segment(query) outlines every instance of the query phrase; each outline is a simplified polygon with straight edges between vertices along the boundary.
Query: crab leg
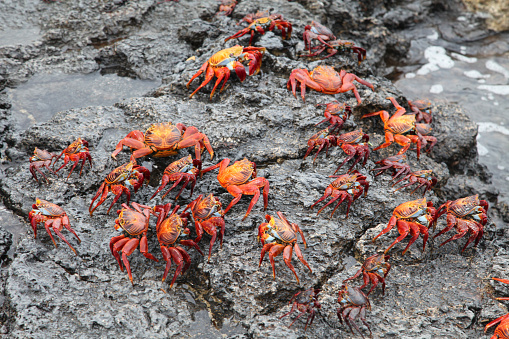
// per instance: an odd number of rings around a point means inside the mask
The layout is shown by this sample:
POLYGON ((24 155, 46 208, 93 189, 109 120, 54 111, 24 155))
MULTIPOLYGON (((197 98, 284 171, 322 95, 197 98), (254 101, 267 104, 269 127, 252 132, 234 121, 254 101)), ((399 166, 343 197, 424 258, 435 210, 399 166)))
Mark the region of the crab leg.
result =
POLYGON ((148 243, 147 239, 146 234, 142 236, 140 242, 140 252, 147 258, 155 261, 158 262, 158 258, 157 260, 153 255, 148 252, 148 243))
POLYGON ((312 274, 312 270, 309 265, 305 260, 303 257, 302 253, 300 249, 300 248, 296 242, 294 246, 295 252, 298 258, 301 262, 303 264, 309 269, 312 274))
MULTIPOLYGON (((284 248, 283 253, 283 257, 284 261, 289 268, 291 269, 295 276, 297 280, 297 283, 300 284, 299 279, 297 275, 294 267, 291 263, 292 253, 292 246, 290 245, 286 245, 284 248)), ((271 251, 273 250, 272 248, 271 251)))
MULTIPOLYGON (((171 289, 177 278, 182 272, 182 269, 184 265, 184 260, 182 256, 180 251, 179 251, 175 248, 170 247, 169 249, 168 249, 174 262, 176 263, 177 267, 174 274, 170 287, 171 289)), ((163 280, 164 282, 164 277, 163 280)))
POLYGON ((70 226, 69 219, 67 215, 64 215, 62 218, 62 225, 69 231, 73 234, 74 234, 77 239, 78 239, 79 243, 81 243, 81 240, 76 233, 70 226))
POLYGON ((124 235, 118 235, 120 236, 113 237, 111 238, 110 243, 110 250, 112 254, 116 259, 120 267, 121 271, 123 271, 123 267, 121 263, 120 257, 118 253, 129 239, 124 235))
MULTIPOLYGON (((197 89, 188 97, 191 98, 192 98, 196 92, 197 92, 211 81, 214 76, 214 70, 212 67, 208 67, 206 73, 205 79, 203 83, 199 85, 197 89)), ((192 80, 198 76, 200 74, 201 74, 203 66, 202 67, 197 74, 195 74, 188 83, 187 86, 188 87, 192 80)), ((208 61, 206 63, 208 66, 208 61)))
MULTIPOLYGON (((275 264, 274 257, 275 257, 282 253, 285 248, 285 245, 279 244, 275 244, 270 248, 269 253, 269 259, 272 266, 273 272, 273 276, 275 280, 275 264)), ((299 280, 296 274, 295 275, 299 284, 299 280)), ((293 268, 293 272, 295 273, 295 271, 293 268)))
POLYGON ((132 254, 137 247, 138 247, 139 241, 138 239, 134 238, 126 242, 122 249, 122 260, 125 266, 130 280, 133 285, 133 280, 130 265, 128 260, 128 256, 132 254))

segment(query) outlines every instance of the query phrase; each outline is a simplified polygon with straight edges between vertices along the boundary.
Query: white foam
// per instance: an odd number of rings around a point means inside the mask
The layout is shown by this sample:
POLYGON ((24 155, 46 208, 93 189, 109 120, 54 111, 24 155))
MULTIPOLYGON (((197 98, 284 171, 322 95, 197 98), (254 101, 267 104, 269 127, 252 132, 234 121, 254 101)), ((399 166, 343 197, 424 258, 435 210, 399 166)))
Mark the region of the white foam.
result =
POLYGON ((478 83, 482 84, 486 83, 486 80, 484 79, 478 79, 478 83))
POLYGON ((476 70, 472 70, 468 71, 464 71, 463 74, 468 77, 470 78, 479 79, 484 78, 488 78, 491 76, 488 74, 483 74, 476 70))
POLYGON ((497 165, 497 168, 500 170, 504 170, 505 168, 505 166, 499 165, 497 165))
POLYGON ((509 95, 509 85, 480 85, 479 84, 478 89, 481 89, 489 91, 496 94, 503 95, 509 95))
POLYGON ((438 32, 434 31, 434 32, 426 37, 428 40, 435 41, 439 38, 438 32))
POLYGON ((437 71, 441 68, 449 69, 454 66, 454 61, 446 54, 446 50, 442 47, 438 46, 429 46, 424 52, 424 56, 428 61, 428 63, 422 66, 416 73, 420 75, 425 75, 431 72, 437 71))
POLYGON ((509 70, 505 68, 496 62, 492 60, 488 60, 485 65, 489 70, 503 74, 505 78, 509 78, 509 70))
POLYGON ((443 86, 439 84, 434 84, 436 85, 432 85, 430 89, 430 93, 438 94, 443 92, 443 86))
POLYGON ((477 143, 477 147, 478 155, 481 156, 486 156, 489 152, 489 150, 485 147, 479 143, 477 143))
POLYGON ((460 61, 468 63, 474 63, 478 61, 478 59, 474 57, 467 57, 463 55, 456 53, 452 52, 451 55, 453 57, 459 60, 460 61))
POLYGON ((501 133, 505 135, 509 135, 509 129, 506 128, 498 124, 491 122, 479 122, 478 125, 478 132, 480 133, 497 132, 501 133))
POLYGON ((408 79, 412 78, 415 78, 416 76, 416 74, 412 72, 405 74, 405 78, 410 78, 408 79))

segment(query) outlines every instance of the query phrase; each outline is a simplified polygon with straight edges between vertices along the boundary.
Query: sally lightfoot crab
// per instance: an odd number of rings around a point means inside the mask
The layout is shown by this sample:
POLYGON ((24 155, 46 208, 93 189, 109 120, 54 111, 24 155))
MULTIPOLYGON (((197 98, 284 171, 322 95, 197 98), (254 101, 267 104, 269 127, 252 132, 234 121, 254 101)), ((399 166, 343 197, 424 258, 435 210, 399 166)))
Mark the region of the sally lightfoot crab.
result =
POLYGON ((272 216, 267 214, 265 218, 267 222, 260 224, 258 228, 258 237, 263 246, 260 259, 259 266, 261 266, 265 254, 268 253, 272 267, 274 280, 275 278, 275 262, 273 258, 283 253, 284 262, 294 274, 298 283, 300 283, 294 267, 291 263, 292 253, 292 249, 295 249, 295 252, 299 260, 312 272, 312 271, 307 262, 305 261, 300 248, 297 243, 297 232, 300 236, 306 248, 307 245, 302 231, 298 225, 294 223, 289 223, 282 213, 278 211, 277 213, 278 219, 272 216))
POLYGON ((163 200, 167 194, 174 188, 183 180, 184 180, 182 187, 175 198, 176 201, 184 189, 191 182, 191 188, 190 197, 192 196, 193 192, 196 182, 196 177, 199 173, 199 169, 197 167, 201 166, 201 162, 198 160, 193 160, 190 154, 188 156, 180 159, 168 165, 165 170, 162 177, 160 186, 152 196, 150 200, 154 198, 161 190, 163 190, 170 181, 174 181, 174 183, 162 197, 163 200))
POLYGON ((273 31, 275 27, 280 30, 284 40, 291 37, 292 29, 292 25, 288 21, 284 20, 282 14, 273 14, 268 16, 260 18, 252 19, 252 15, 247 16, 241 21, 245 21, 249 23, 249 26, 239 31, 233 35, 225 39, 225 43, 226 42, 231 39, 239 38, 243 36, 250 32, 251 36, 249 43, 251 47, 255 32, 261 34, 259 35, 264 35, 266 31, 273 31))
POLYGON ((354 166, 362 160, 362 167, 364 167, 370 154, 369 145, 369 136, 363 132, 361 128, 348 133, 343 134, 337 137, 336 142, 347 155, 345 159, 338 167, 334 173, 335 173, 346 163, 352 159, 354 159, 352 166, 349 168, 348 173, 352 170, 354 166))
POLYGON ((148 231, 151 207, 142 205, 132 202, 131 205, 134 208, 130 208, 126 203, 122 204, 122 209, 117 211, 118 216, 115 220, 115 229, 118 230, 120 228, 129 235, 127 236, 123 234, 118 236, 112 237, 109 244, 111 252, 119 264, 121 271, 124 271, 122 263, 125 265, 131 283, 133 283, 133 279, 130 265, 127 257, 132 254, 139 245, 141 253, 147 258, 159 262, 154 256, 148 252, 148 248, 147 233, 148 231), (123 252, 122 253, 122 262, 120 258, 119 252, 123 252))
POLYGON ((260 70, 262 58, 266 50, 264 47, 244 47, 237 45, 223 50, 216 53, 206 61, 198 71, 189 81, 186 86, 189 87, 193 80, 205 72, 205 79, 190 96, 190 98, 202 88, 206 85, 216 76, 217 78, 216 82, 210 95, 210 99, 212 99, 216 89, 223 79, 224 79, 220 92, 223 90, 230 76, 230 72, 234 70, 241 82, 245 80, 246 76, 246 69, 243 62, 247 62, 249 68, 247 74, 251 76, 258 73, 260 70))
POLYGON ((34 239, 37 235, 37 224, 43 223, 46 230, 55 246, 58 247, 51 232, 51 229, 62 240, 66 243, 75 254, 77 254, 76 250, 69 243, 61 232, 64 227, 69 231, 77 238, 79 243, 82 242, 74 230, 70 226, 69 219, 65 211, 60 206, 41 199, 36 199, 36 203, 32 205, 32 209, 29 213, 29 220, 34 232, 34 239))
POLYGON ((306 69, 293 69, 286 87, 292 90, 293 95, 296 97, 297 84, 300 83, 301 92, 301 96, 304 102, 305 100, 306 87, 310 87, 316 91, 326 94, 334 94, 343 93, 349 91, 353 91, 358 103, 361 103, 361 99, 356 87, 353 82, 354 80, 372 89, 373 91, 374 88, 372 84, 351 73, 341 70, 340 73, 336 72, 332 66, 319 66, 310 72, 306 69))
POLYGON ((324 112, 325 119, 316 124, 315 126, 327 121, 333 126, 336 131, 341 129, 343 125, 352 113, 351 107, 345 103, 340 103, 336 100, 326 104, 317 104, 317 106, 325 106, 326 108, 324 112))
POLYGON ((407 157, 404 153, 399 155, 391 156, 374 163, 383 166, 372 169, 371 171, 379 171, 375 175, 375 177, 380 175, 386 171, 386 170, 391 169, 393 173, 392 176, 392 181, 402 175, 405 176, 410 173, 411 173, 411 169, 409 165, 405 162, 407 157))
POLYGON ((330 196, 331 200, 322 207, 317 213, 317 215, 325 208, 339 199, 339 201, 334 208, 331 214, 331 217, 344 200, 348 201, 346 216, 348 218, 350 207, 353 201, 354 201, 364 193, 366 195, 369 188, 369 183, 366 179, 366 176, 362 175, 356 170, 349 174, 345 174, 337 176, 330 176, 337 178, 327 187, 323 196, 313 204, 310 208, 312 208, 316 205, 330 196))
POLYGON ((360 269, 356 273, 355 275, 343 281, 343 283, 358 278, 362 273, 363 279, 363 285, 359 288, 362 289, 370 283, 373 285, 367 294, 368 295, 376 288, 379 282, 383 283, 382 284, 382 295, 385 291, 385 279, 391 269, 391 265, 387 261, 391 256, 384 254, 376 254, 367 258, 360 269))
POLYGON ((56 159, 53 165, 53 167, 63 154, 64 156, 64 164, 54 172, 57 172, 68 164, 69 161, 73 161, 74 163, 67 177, 69 178, 74 169, 78 164, 81 159, 81 161, 80 176, 87 158, 91 167, 92 167, 92 159, 88 147, 89 145, 87 141, 79 138, 65 149, 64 149, 56 159))
POLYGON ((363 339, 364 337, 361 331, 354 321, 360 319, 362 322, 368 329, 371 337, 372 333, 369 326, 366 322, 366 310, 371 310, 370 302, 367 296, 362 292, 360 288, 354 287, 349 287, 348 284, 344 284, 339 292, 338 302, 341 306, 337 310, 337 315, 340 322, 342 325, 343 319, 353 333, 352 325, 359 333, 363 339))
POLYGON ((288 327, 290 328, 299 318, 305 314, 309 314, 307 320, 306 319, 305 332, 307 329, 307 325, 311 326, 315 317, 316 311, 321 308, 321 304, 318 301, 318 295, 321 290, 313 288, 308 289, 297 293, 290 299, 289 303, 292 304, 291 310, 287 313, 280 317, 280 319, 289 315, 298 310, 300 313, 288 327))
POLYGON ((43 177, 48 184, 49 182, 45 174, 39 169, 44 167, 53 174, 57 174, 50 168, 53 158, 57 157, 54 153, 43 150, 36 147, 34 151, 34 155, 29 159, 30 163, 29 169, 32 175, 37 182, 38 180, 35 171, 39 172, 43 177))
POLYGON ((418 183, 417 187, 410 193, 413 193, 420 188, 424 186, 423 197, 431 187, 435 186, 437 182, 437 178, 433 175, 432 170, 423 170, 409 173, 405 176, 393 184, 394 186, 403 181, 406 180, 409 182, 395 190, 396 191, 410 186, 418 183))
MULTIPOLYGON (((492 321, 485 326, 484 332, 486 333, 488 329, 498 324, 499 324, 495 330, 493 336, 489 339, 509 339, 509 313, 502 316, 492 321)), ((494 280, 507 284, 509 284, 509 280, 505 279, 495 278, 491 278, 494 280)), ((501 298, 496 298, 496 300, 509 300, 509 297, 503 297, 501 298)))

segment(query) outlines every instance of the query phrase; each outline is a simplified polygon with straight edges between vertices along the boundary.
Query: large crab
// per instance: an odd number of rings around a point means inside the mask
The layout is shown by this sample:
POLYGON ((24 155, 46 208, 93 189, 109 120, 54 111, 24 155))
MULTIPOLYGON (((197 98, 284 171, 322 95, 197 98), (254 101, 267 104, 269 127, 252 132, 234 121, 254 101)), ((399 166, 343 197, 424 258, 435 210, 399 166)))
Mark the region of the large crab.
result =
POLYGON ((204 133, 199 132, 197 128, 193 126, 189 126, 179 123, 175 125, 170 122, 153 124, 146 130, 145 134, 138 130, 131 131, 126 137, 119 142, 111 155, 115 160, 117 155, 123 148, 124 145, 136 150, 132 153, 134 158, 138 158, 149 155, 156 157, 165 157, 177 154, 178 150, 181 149, 194 146, 195 150, 195 158, 201 162, 201 154, 205 148, 210 155, 212 160, 214 153, 208 138, 204 133))
POLYGON ((137 165, 136 160, 132 155, 130 161, 130 162, 116 168, 108 174, 93 198, 89 207, 89 212, 91 216, 95 209, 105 201, 109 192, 111 192, 116 195, 107 211, 107 215, 112 207, 118 200, 123 193, 125 193, 127 197, 127 203, 129 203, 131 194, 128 185, 133 186, 135 194, 142 185, 144 181, 150 179, 150 171, 143 166, 137 165), (92 207, 95 201, 100 195, 101 197, 95 207, 92 207))
POLYGON ((175 209, 171 210, 171 203, 164 205, 158 205, 153 208, 158 217, 156 231, 163 258, 166 262, 166 265, 162 280, 164 282, 171 266, 171 260, 173 260, 177 266, 170 287, 171 289, 179 274, 183 274, 190 267, 191 261, 190 257, 186 250, 178 245, 184 245, 190 247, 194 247, 202 256, 203 253, 196 243, 190 239, 183 239, 191 233, 187 225, 189 213, 176 214, 180 206, 176 204, 175 209))
POLYGON ((442 243, 441 246, 451 241, 456 240, 470 233, 470 237, 462 250, 462 253, 470 243, 475 240, 474 247, 476 246, 482 237, 484 226, 487 222, 487 212, 489 205, 487 201, 479 199, 478 195, 474 195, 452 201, 448 201, 442 205, 441 205, 436 214, 436 218, 435 220, 445 213, 447 213, 447 227, 434 236, 435 237, 442 235, 455 227, 457 232, 454 236, 442 243))
POLYGON ((409 182, 395 190, 396 191, 408 187, 417 183, 419 185, 410 193, 413 193, 420 188, 424 186, 423 197, 427 191, 437 183, 437 178, 433 175, 432 170, 419 170, 421 171, 411 172, 406 175, 393 184, 393 186, 407 179, 409 182))
POLYGON ((265 177, 256 177, 256 167, 255 163, 250 161, 246 158, 240 161, 236 161, 233 165, 229 166, 230 160, 229 158, 225 158, 219 163, 203 170, 201 173, 205 173, 219 167, 219 172, 217 178, 222 187, 226 189, 234 198, 226 208, 224 211, 225 214, 241 199, 242 195, 254 195, 250 203, 243 220, 247 217, 258 200, 260 196, 260 189, 263 188, 264 210, 266 210, 268 202, 269 186, 269 182, 265 177), (254 179, 249 181, 252 177, 254 179))
POLYGON ((372 286, 366 295, 368 295, 375 289, 379 282, 383 283, 382 284, 382 295, 385 291, 385 279, 391 269, 391 265, 386 261, 391 257, 386 254, 376 254, 367 258, 360 269, 357 271, 355 275, 343 281, 343 283, 358 278, 362 273, 363 279, 363 285, 359 288, 362 289, 367 286, 371 282, 372 286))
POLYGON ((340 130, 345 122, 349 117, 352 113, 351 107, 345 103, 340 103, 336 100, 326 104, 317 104, 317 106, 326 106, 324 113, 325 119, 316 124, 315 126, 327 121, 333 126, 335 130, 340 130))
POLYGON ((30 165, 29 169, 35 180, 38 181, 35 171, 39 172, 43 177, 48 184, 49 182, 45 174, 39 169, 44 167, 53 174, 57 174, 50 168, 52 161, 56 156, 54 153, 43 150, 36 147, 34 151, 34 155, 30 157, 29 162, 30 160, 30 165))
POLYGON ((350 207, 353 201, 354 201, 364 193, 366 195, 369 188, 369 183, 366 179, 366 176, 362 175, 356 170, 349 174, 345 174, 337 176, 330 176, 336 178, 326 189, 324 195, 311 206, 312 209, 316 205, 330 196, 332 197, 330 201, 323 206, 317 213, 317 215, 325 208, 339 199, 339 201, 334 208, 331 214, 331 218, 336 210, 344 200, 348 201, 346 216, 348 218, 350 207))
MULTIPOLYGON (((488 329, 498 324, 499 324, 495 330, 493 336, 489 339, 509 339, 509 313, 508 313, 488 323, 485 327, 484 333, 486 333, 488 329)), ((495 278, 491 278, 494 280, 507 284, 509 284, 509 280, 505 279, 495 278)), ((509 300, 509 297, 503 297, 501 298, 496 298, 496 300, 509 300)))
POLYGON ((293 69, 286 87, 292 90, 293 95, 296 97, 296 91, 297 85, 300 81, 301 95, 304 102, 305 100, 306 87, 310 87, 316 91, 326 94, 334 94, 343 93, 349 91, 353 91, 358 103, 361 103, 361 99, 356 87, 353 82, 355 80, 360 83, 374 89, 372 84, 351 73, 341 70, 340 73, 336 72, 332 66, 319 66, 310 72, 306 69, 293 69))
POLYGON ((184 180, 182 187, 175 198, 176 201, 184 189, 191 182, 191 188, 190 197, 192 196, 193 192, 196 182, 196 176, 200 173, 198 168, 201 164, 198 159, 193 160, 190 154, 189 156, 180 159, 168 165, 164 171, 161 181, 161 185, 152 196, 150 200, 154 198, 159 192, 165 188, 169 181, 174 181, 174 183, 162 197, 163 200, 167 194, 174 188, 183 180, 184 180))
POLYGON ((409 247, 416 241, 421 233, 423 236, 423 251, 424 251, 428 236, 428 228, 435 224, 436 211, 431 202, 427 202, 425 198, 415 200, 406 202, 399 205, 394 210, 387 227, 376 236, 373 240, 374 241, 379 237, 387 233, 396 225, 400 234, 400 236, 383 252, 386 253, 395 245, 406 237, 409 233, 412 237, 402 254, 405 254, 409 247))
POLYGON ((217 228, 220 228, 219 234, 220 246, 222 248, 225 229, 224 213, 220 201, 211 194, 204 198, 201 194, 193 201, 187 205, 183 212, 185 212, 188 208, 191 210, 193 218, 195 222, 195 227, 197 235, 195 242, 198 243, 201 239, 204 231, 212 237, 210 243, 208 260, 210 260, 212 248, 217 236, 217 228))
POLYGON ((272 216, 267 214, 265 218, 267 222, 260 224, 258 228, 258 237, 263 246, 260 259, 259 266, 261 265, 265 255, 268 251, 270 261, 272 266, 274 280, 275 278, 275 262, 273 258, 283 253, 284 262, 294 274, 298 283, 300 283, 294 267, 291 263, 292 253, 292 249, 295 249, 295 252, 299 260, 312 272, 311 268, 305 260, 297 243, 297 232, 300 236, 306 248, 307 245, 302 231, 298 225, 294 223, 289 223, 288 221, 282 213, 278 211, 277 213, 278 219, 272 216))
POLYGON ((411 169, 409 165, 405 162, 406 160, 406 154, 401 154, 399 155, 391 156, 374 163, 383 166, 372 169, 371 171, 379 171, 375 175, 375 177, 382 174, 387 170, 391 168, 393 172, 392 177, 393 180, 397 178, 402 175, 405 176, 410 173, 411 173, 411 169))
POLYGON ((310 57, 317 56, 327 49, 328 55, 321 59, 324 59, 328 58, 334 55, 339 51, 344 51, 356 53, 359 64, 366 58, 366 49, 354 45, 354 42, 345 40, 338 40, 328 28, 313 20, 310 25, 305 26, 305 31, 303 35, 303 39, 305 44, 305 49, 309 51, 309 54, 300 56, 310 57), (311 47, 311 39, 320 41, 320 45, 311 47), (311 50, 316 50, 316 52, 311 53, 311 50))
POLYGON ((190 98, 203 87, 209 83, 215 75, 217 78, 216 82, 210 95, 211 100, 216 89, 223 79, 224 79, 220 92, 223 90, 230 76, 230 71, 235 71, 240 81, 244 81, 246 77, 246 69, 243 63, 247 61, 249 68, 247 74, 251 75, 256 74, 260 71, 261 63, 262 58, 266 50, 264 47, 244 47, 237 45, 220 51, 211 56, 193 76, 186 85, 188 89, 193 80, 205 72, 205 79, 195 90, 190 96, 190 98))
POLYGON ((57 245, 51 232, 51 229, 61 239, 66 243, 75 254, 77 254, 76 250, 69 243, 61 232, 64 227, 74 235, 78 240, 80 244, 82 242, 74 230, 70 226, 69 219, 65 211, 60 206, 41 199, 36 199, 36 203, 32 205, 32 209, 29 213, 29 220, 34 232, 34 239, 37 235, 37 224, 43 223, 46 230, 54 244, 56 248, 57 245))
POLYGON ((355 157, 352 165, 348 171, 350 172, 356 164, 363 160, 362 167, 364 167, 370 154, 369 145, 369 136, 363 132, 361 128, 348 133, 343 134, 337 137, 336 141, 338 146, 349 156, 341 163, 338 167, 334 173, 335 173, 346 163, 355 157))
POLYGON ((253 19, 253 15, 252 14, 243 18, 243 20, 249 23, 248 27, 240 30, 233 35, 225 39, 225 43, 226 42, 231 39, 239 38, 250 32, 251 33, 251 37, 249 42, 249 46, 251 46, 255 33, 256 32, 262 35, 264 35, 266 31, 273 31, 275 27, 280 30, 282 35, 283 39, 290 38, 292 31, 292 24, 284 20, 282 14, 273 14, 265 17, 253 19))
POLYGON ((309 314, 307 320, 306 319, 305 332, 307 329, 307 325, 311 326, 313 322, 315 316, 316 310, 321 308, 321 305, 318 300, 318 295, 321 290, 313 288, 308 289, 297 293, 290 299, 289 303, 292 304, 291 310, 287 313, 280 317, 280 319, 287 316, 291 314, 297 309, 300 313, 288 327, 290 328, 300 317, 307 313, 309 314))
POLYGON ((419 160, 421 148, 425 148, 429 142, 430 143, 427 149, 428 153, 438 140, 435 137, 427 135, 431 132, 431 128, 428 124, 416 123, 416 116, 413 114, 407 114, 406 110, 396 102, 396 101, 392 96, 388 98, 391 101, 397 110, 395 114, 391 117, 388 112, 384 110, 363 115, 362 118, 365 118, 379 115, 384 123, 385 137, 385 142, 374 149, 375 151, 379 149, 385 148, 395 142, 404 147, 396 154, 403 154, 409 149, 412 143, 416 143, 417 157, 419 160))
POLYGON ((69 173, 67 178, 69 178, 74 169, 78 164, 79 161, 82 160, 80 171, 80 176, 87 158, 91 167, 92 167, 92 159, 88 148, 89 144, 86 140, 79 138, 65 149, 64 149, 56 159, 53 165, 53 167, 63 154, 64 156, 64 164, 54 172, 57 172, 68 164, 69 161, 73 161, 74 163, 69 173))
POLYGON ((371 310, 370 302, 367 296, 357 287, 349 287, 348 284, 344 284, 339 292, 338 302, 341 306, 337 310, 337 315, 340 323, 346 322, 353 334, 352 324, 360 334, 363 339, 364 337, 358 326, 355 324, 355 320, 359 318, 368 329, 371 337, 372 334, 370 328, 365 319, 366 314, 366 310, 371 310))
POLYGON ((117 211, 118 216, 115 220, 115 230, 120 229, 128 234, 128 236, 122 234, 118 236, 112 237, 109 244, 111 252, 119 264, 121 271, 124 271, 122 263, 123 262, 127 271, 131 283, 133 283, 133 279, 130 265, 127 257, 132 254, 139 245, 141 253, 147 258, 158 262, 158 260, 151 254, 148 251, 147 233, 148 231, 151 208, 147 206, 142 205, 132 202, 132 209, 126 203, 122 204, 122 209, 117 211), (122 262, 120 258, 119 252, 122 252, 122 262))

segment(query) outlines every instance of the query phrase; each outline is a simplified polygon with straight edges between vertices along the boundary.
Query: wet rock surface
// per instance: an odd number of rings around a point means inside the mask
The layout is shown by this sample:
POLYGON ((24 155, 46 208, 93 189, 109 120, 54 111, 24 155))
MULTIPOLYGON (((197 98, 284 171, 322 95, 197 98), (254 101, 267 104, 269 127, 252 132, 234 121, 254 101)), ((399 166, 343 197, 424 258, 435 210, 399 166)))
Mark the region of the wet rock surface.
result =
MULTIPOLYGON (((35 240, 29 222, 13 256, 2 267, 1 332, 15 338, 47 338, 70 332, 73 337, 182 337, 205 338, 226 337, 357 338, 336 320, 337 296, 343 280, 353 275, 367 257, 388 247, 398 235, 395 230, 371 242, 386 225, 395 206, 422 196, 405 189, 393 194, 389 173, 373 178, 374 162, 399 151, 397 144, 371 154, 365 168, 357 167, 370 183, 369 193, 353 202, 348 220, 342 205, 331 218, 332 206, 317 216, 310 208, 333 179, 329 177, 346 156, 340 148, 329 149, 329 154, 303 160, 309 137, 324 127, 314 125, 323 119, 323 110, 315 105, 332 101, 332 97, 308 90, 305 103, 285 88, 291 70, 327 64, 350 71, 373 84, 374 90, 358 84, 362 103, 358 105, 351 91, 333 96, 353 107, 354 115, 345 125, 345 132, 362 127, 374 146, 383 143, 383 127, 380 118, 360 119, 363 114, 383 109, 395 112, 387 97, 394 96, 403 106, 407 99, 385 78, 387 62, 403 57, 406 43, 396 31, 440 8, 426 2, 415 6, 388 6, 382 0, 376 10, 351 2, 271 2, 271 7, 295 25, 292 39, 282 41, 277 30, 255 40, 255 46, 267 46, 260 75, 249 77, 242 84, 232 75, 225 90, 209 101, 210 84, 189 100, 188 95, 204 80, 201 76, 187 89, 186 82, 213 53, 237 43, 247 44, 250 35, 224 44, 224 39, 242 28, 235 23, 246 14, 265 8, 262 1, 241 1, 230 18, 215 17, 216 1, 157 2, 153 1, 75 1, 47 3, 33 0, 22 4, 0 4, 7 30, 23 27, 22 17, 41 29, 41 39, 34 42, 0 47, 1 86, 14 86, 40 72, 87 73, 100 70, 143 79, 163 78, 163 85, 142 97, 123 100, 112 106, 89 107, 58 112, 49 122, 37 124, 24 131, 12 127, 8 99, 2 95, 2 159, 0 189, 5 207, 26 218, 37 197, 62 206, 82 241, 80 245, 65 229, 64 234, 79 254, 75 255, 59 238, 56 249, 41 224, 35 240), (227 214, 223 248, 216 242, 209 262, 193 249, 188 250, 193 264, 170 290, 168 281, 160 283, 165 265, 156 239, 154 219, 148 232, 149 250, 160 262, 149 261, 136 250, 129 258, 134 278, 133 286, 108 249, 111 237, 120 234, 113 228, 118 203, 107 216, 111 196, 90 216, 87 208, 106 175, 130 158, 127 147, 114 161, 110 155, 116 144, 132 130, 145 131, 152 123, 168 121, 194 126, 208 136, 216 154, 212 160, 203 152, 204 168, 228 156, 232 161, 247 158, 257 164, 258 174, 270 181, 269 205, 265 213, 261 199, 248 217, 242 220, 252 196, 245 196, 227 214), (308 247, 301 247, 312 273, 294 257, 293 262, 301 284, 278 255, 274 280, 268 257, 258 266, 261 248, 256 238, 258 225, 278 210, 303 229, 308 247), (94 164, 66 180, 70 164, 56 176, 49 174, 50 184, 36 184, 28 170, 27 160, 35 147, 60 152, 79 136, 89 142, 94 164), (359 66, 354 55, 342 54, 323 61, 298 58, 305 48, 301 39, 304 26, 315 19, 368 50, 368 59, 359 66), (291 309, 287 302, 297 292, 310 287, 322 288, 319 299, 323 307, 307 332, 301 320, 288 329, 291 319, 280 317, 291 309)), ((454 231, 430 240, 423 252, 421 237, 404 256, 400 255, 409 237, 390 250, 392 267, 384 296, 379 288, 370 295, 372 309, 366 317, 375 338, 483 338, 483 325, 507 311, 493 296, 507 296, 507 288, 489 280, 490 276, 507 277, 507 230, 494 207, 489 212, 491 220, 478 247, 461 252, 465 239, 439 247, 454 231)), ((497 190, 489 183, 489 173, 476 162, 476 127, 456 105, 434 105, 433 134, 439 141, 430 154, 422 154, 418 162, 414 150, 407 153, 413 170, 432 169, 439 180, 436 188, 425 195, 437 207, 445 201, 477 193, 495 205, 497 190)), ((139 163, 151 170, 151 181, 131 197, 134 202, 148 203, 168 163, 195 151, 186 148, 171 158, 140 158, 139 163)), ((177 203, 184 206, 199 195, 213 193, 226 207, 233 197, 217 183, 217 169, 199 178, 192 199, 186 189, 177 203)), ((8 235, 0 239, 0 254, 11 246, 8 235)), ((162 201, 160 194, 149 203, 171 202, 174 192, 162 201)), ((199 247, 208 249, 210 237, 205 235, 199 247)), ((443 217, 432 236, 446 226, 443 217)))

